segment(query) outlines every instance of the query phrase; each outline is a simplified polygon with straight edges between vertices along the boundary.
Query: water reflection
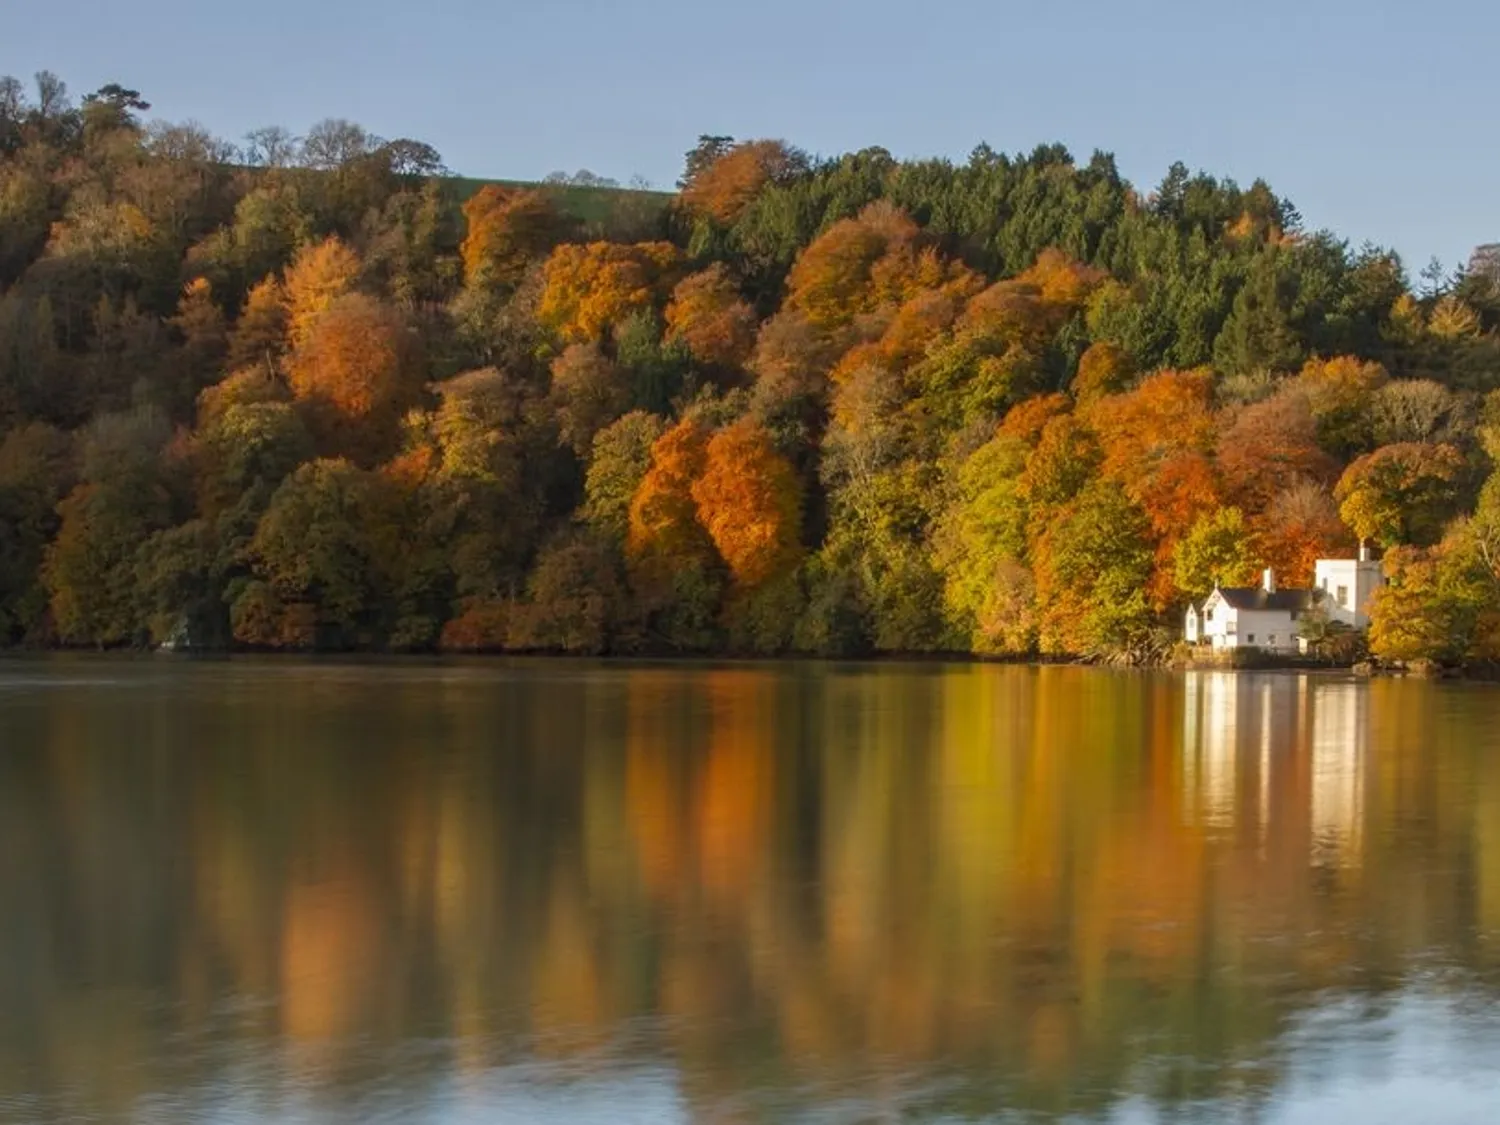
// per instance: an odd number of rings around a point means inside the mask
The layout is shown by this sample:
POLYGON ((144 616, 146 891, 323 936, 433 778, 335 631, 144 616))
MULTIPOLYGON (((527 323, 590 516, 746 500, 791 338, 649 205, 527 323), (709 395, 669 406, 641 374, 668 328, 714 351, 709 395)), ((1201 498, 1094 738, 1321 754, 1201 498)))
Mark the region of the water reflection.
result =
POLYGON ((1500 1059, 1500 745, 1494 689, 1291 675, 1130 675, 1071 668, 609 667, 547 663, 361 666, 62 661, 0 667, 0 1120, 838 1121, 972 1117, 1377 1120, 1414 1098, 1417 1119, 1486 1120, 1500 1059))

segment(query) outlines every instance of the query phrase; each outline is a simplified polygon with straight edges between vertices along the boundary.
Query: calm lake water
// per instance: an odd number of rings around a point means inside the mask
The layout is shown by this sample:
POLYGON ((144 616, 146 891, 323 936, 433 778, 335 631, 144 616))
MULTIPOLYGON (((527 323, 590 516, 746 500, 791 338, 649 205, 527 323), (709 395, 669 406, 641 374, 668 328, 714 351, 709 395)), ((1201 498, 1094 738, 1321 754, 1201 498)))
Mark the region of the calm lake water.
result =
POLYGON ((1088 669, 866 665, 627 666, 560 662, 402 663, 199 662, 157 658, 0 661, 0 1121, 289 1122, 864 1122, 868 1121, 1497 1122, 1500 1105, 1500 688, 1281 674, 1131 674, 1088 669))

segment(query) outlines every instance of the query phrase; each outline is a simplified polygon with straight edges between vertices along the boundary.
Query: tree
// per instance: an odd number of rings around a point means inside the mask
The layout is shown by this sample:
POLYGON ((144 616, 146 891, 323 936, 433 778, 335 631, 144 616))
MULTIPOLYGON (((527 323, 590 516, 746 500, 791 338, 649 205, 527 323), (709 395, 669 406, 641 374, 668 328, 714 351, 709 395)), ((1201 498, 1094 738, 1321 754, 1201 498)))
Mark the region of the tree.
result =
POLYGON ((1462 456, 1452 446, 1415 443, 1403 443, 1383 447, 1354 461, 1340 478, 1334 494, 1341 503, 1340 516, 1361 540, 1373 540, 1385 547, 1404 545, 1429 545, 1436 541, 1456 507, 1464 464, 1462 456))
POLYGON ((319 319, 339 298, 350 292, 360 272, 361 264, 357 255, 335 236, 321 242, 305 246, 287 269, 282 287, 282 295, 287 309, 289 341, 294 349, 303 346, 311 337, 319 319))
POLYGON ((548 257, 543 274, 544 287, 536 319, 567 342, 585 342, 599 339, 609 327, 626 319, 632 313, 650 308, 672 286, 681 256, 671 243, 644 243, 632 245, 596 242, 585 245, 561 245, 548 257))
POLYGON ((680 340, 696 360, 711 367, 736 368, 745 363, 755 342, 756 319, 752 308, 740 295, 724 266, 717 262, 708 269, 688 276, 676 286, 666 312, 669 340, 680 340))
POLYGON ((461 249, 466 284, 479 287, 496 286, 512 287, 519 284, 531 263, 542 259, 568 235, 571 224, 557 209, 551 197, 543 191, 506 188, 497 185, 485 185, 462 207, 468 230, 461 249))
POLYGON ((766 431, 746 418, 715 433, 705 446, 702 472, 690 485, 698 517, 740 589, 753 589, 796 568, 802 554, 800 541, 802 508, 801 486, 791 466, 775 450, 766 431))
POLYGON ((598 432, 594 437, 585 484, 585 500, 582 513, 587 523, 608 535, 619 545, 623 545, 628 529, 631 502, 650 464, 652 447, 666 427, 660 416, 637 410, 629 413, 598 432))
POLYGON ((963 643, 977 653, 1026 653, 1035 645, 1035 622, 1029 581, 1023 579, 1028 511, 1020 480, 1029 452, 1021 438, 1003 432, 972 453, 958 469, 955 494, 934 535, 935 560, 944 574, 944 599, 950 618, 963 643))
POLYGON ((1039 643, 1042 653, 1102 657, 1119 655, 1140 659, 1152 652, 1152 614, 1145 595, 1153 564, 1149 524, 1142 512, 1117 488, 1105 482, 1095 482, 1056 515, 1037 542, 1033 554, 1037 601, 1040 609, 1039 643))
POLYGON ((702 134, 693 148, 686 153, 684 163, 684 170, 677 183, 678 189, 686 189, 706 170, 733 147, 734 140, 733 136, 702 134))
POLYGON ((1201 516, 1189 532, 1174 548, 1175 581, 1178 591, 1188 602, 1199 603, 1217 586, 1239 586, 1253 584, 1259 571, 1259 545, 1240 508, 1229 507, 1201 516))
MULTIPOLYGON (((342 647, 366 639, 380 600, 375 582, 383 567, 374 556, 371 532, 380 500, 378 479, 343 460, 318 460, 304 465, 279 485, 248 548, 252 569, 273 600, 273 615, 280 617, 275 635, 276 641, 289 647, 342 647)), ((241 640, 264 643, 265 637, 248 634, 243 619, 237 629, 241 640)))
POLYGON ((1367 412, 1374 393, 1388 381, 1389 376, 1380 364, 1343 356, 1324 360, 1318 359, 1309 360, 1300 371, 1295 384, 1305 395, 1317 426, 1320 444, 1332 454, 1342 457, 1359 450, 1371 448, 1367 412))
POLYGON ((684 420, 662 434, 652 447, 649 467, 631 501, 626 542, 626 560, 637 609, 650 639, 669 648, 690 649, 707 647, 714 639, 714 621, 722 594, 721 561, 708 534, 700 522, 692 487, 705 466, 708 435, 691 420, 684 420))
POLYGON ((543 549, 528 581, 526 601, 514 610, 509 621, 509 644, 518 649, 596 655, 606 651, 625 604, 618 557, 607 540, 587 532, 571 533, 543 549))
POLYGON ((287 360, 288 379, 295 396, 309 405, 312 426, 326 448, 370 460, 389 452, 395 443, 401 416, 417 399, 423 375, 417 340, 399 311, 377 299, 360 294, 347 294, 326 309, 287 360))
POLYGON ((49 596, 40 576, 48 544, 55 538, 59 525, 57 506, 73 485, 72 444, 69 435, 42 423, 32 423, 10 430, 0 441, 0 646, 30 638, 40 639, 49 596))
POLYGON ((570 345, 551 365, 552 399, 558 422, 560 439, 581 457, 586 456, 591 448, 596 434, 618 418, 630 405, 630 390, 617 366, 606 356, 596 342, 570 345))
POLYGON ((1339 514, 1338 506, 1327 486, 1316 482, 1293 480, 1273 498, 1255 525, 1265 564, 1272 567, 1287 587, 1307 587, 1313 583, 1316 560, 1328 557, 1335 551, 1352 546, 1350 533, 1339 514))
POLYGON ((744 142, 725 149, 720 143, 724 138, 700 138, 700 146, 689 154, 682 189, 682 200, 689 209, 700 212, 723 224, 734 223, 767 184, 784 182, 806 169, 807 157, 782 141, 768 140, 744 142))
POLYGON ((148 409, 103 416, 91 424, 85 436, 81 460, 81 481, 59 505, 60 528, 47 553, 44 572, 53 618, 60 638, 66 642, 104 647, 128 643, 141 635, 143 625, 137 610, 135 554, 151 533, 165 526, 170 519, 171 501, 161 455, 170 430, 161 414, 148 409))
POLYGON ((1229 497, 1250 512, 1263 511, 1287 480, 1299 478, 1317 481, 1331 481, 1337 466, 1318 444, 1318 428, 1305 392, 1298 387, 1288 387, 1262 402, 1252 404, 1237 411, 1219 436, 1216 461, 1229 497))

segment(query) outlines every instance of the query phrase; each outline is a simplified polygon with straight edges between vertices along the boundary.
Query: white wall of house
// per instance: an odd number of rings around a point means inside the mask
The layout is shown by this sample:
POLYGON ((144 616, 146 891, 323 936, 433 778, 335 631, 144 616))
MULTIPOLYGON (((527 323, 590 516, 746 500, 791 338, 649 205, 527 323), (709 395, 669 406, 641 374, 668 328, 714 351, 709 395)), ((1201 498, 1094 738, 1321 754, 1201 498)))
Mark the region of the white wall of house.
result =
POLYGON ((1236 610, 1236 645, 1231 647, 1251 648, 1281 652, 1296 652, 1299 646, 1299 632, 1296 617, 1288 611, 1266 611, 1236 610))
POLYGON ((1186 621, 1185 633, 1189 643, 1205 643, 1217 649, 1255 648, 1268 651, 1297 652, 1300 646, 1298 623, 1295 616, 1287 611, 1265 611, 1241 610, 1229 605, 1216 590, 1207 600, 1196 618, 1191 612, 1186 621))
POLYGON ((1367 628, 1369 622, 1368 610, 1372 596, 1385 582, 1380 562, 1370 560, 1324 560, 1316 560, 1314 580, 1315 586, 1328 595, 1324 603, 1331 619, 1357 629, 1367 628))

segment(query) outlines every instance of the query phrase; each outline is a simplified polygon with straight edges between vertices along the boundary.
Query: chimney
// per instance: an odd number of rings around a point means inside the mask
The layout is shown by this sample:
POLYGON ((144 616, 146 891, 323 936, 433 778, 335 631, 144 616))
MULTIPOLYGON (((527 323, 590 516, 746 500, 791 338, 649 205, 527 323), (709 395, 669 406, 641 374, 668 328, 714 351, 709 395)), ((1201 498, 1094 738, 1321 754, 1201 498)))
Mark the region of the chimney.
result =
POLYGON ((1359 547, 1358 562, 1367 562, 1371 561, 1371 553, 1368 541, 1361 539, 1359 547))
POLYGON ((1276 594, 1276 582, 1274 572, 1272 568, 1266 568, 1263 572, 1263 578, 1262 585, 1265 592, 1269 594, 1276 594))

